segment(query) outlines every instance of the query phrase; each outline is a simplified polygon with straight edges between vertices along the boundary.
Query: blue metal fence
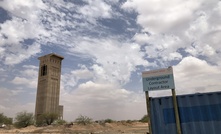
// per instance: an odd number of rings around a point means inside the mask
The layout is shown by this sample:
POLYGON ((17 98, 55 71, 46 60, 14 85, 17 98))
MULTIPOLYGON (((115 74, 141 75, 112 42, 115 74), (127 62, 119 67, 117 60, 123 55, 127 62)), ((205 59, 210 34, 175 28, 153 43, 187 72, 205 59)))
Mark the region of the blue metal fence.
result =
MULTIPOLYGON (((221 132, 221 92, 215 92, 211 93, 205 93, 199 94, 183 95, 177 96, 177 100, 179 113, 182 132, 182 134, 220 134, 221 132)), ((158 98, 151 98, 151 121, 153 134, 176 134, 176 126, 174 110, 173 104, 172 97, 160 97, 158 98)))

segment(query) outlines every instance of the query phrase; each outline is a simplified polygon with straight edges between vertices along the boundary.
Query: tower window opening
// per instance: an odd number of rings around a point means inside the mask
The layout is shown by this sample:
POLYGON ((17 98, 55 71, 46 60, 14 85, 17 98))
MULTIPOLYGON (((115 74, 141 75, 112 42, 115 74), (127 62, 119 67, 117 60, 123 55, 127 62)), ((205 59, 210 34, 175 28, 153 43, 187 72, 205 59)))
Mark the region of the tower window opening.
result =
POLYGON ((41 68, 41 76, 43 76, 47 75, 47 65, 43 65, 41 68))

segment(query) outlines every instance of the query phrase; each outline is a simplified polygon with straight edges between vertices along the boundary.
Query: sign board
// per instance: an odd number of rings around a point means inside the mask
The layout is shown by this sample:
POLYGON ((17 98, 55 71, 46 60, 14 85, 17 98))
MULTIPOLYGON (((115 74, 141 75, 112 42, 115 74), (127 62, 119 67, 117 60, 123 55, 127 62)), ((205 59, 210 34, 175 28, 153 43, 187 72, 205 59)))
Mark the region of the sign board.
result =
POLYGON ((157 70, 147 71, 142 73, 143 86, 143 90, 146 91, 165 90, 163 89, 175 89, 173 73, 173 68, 171 67, 166 68, 157 70))

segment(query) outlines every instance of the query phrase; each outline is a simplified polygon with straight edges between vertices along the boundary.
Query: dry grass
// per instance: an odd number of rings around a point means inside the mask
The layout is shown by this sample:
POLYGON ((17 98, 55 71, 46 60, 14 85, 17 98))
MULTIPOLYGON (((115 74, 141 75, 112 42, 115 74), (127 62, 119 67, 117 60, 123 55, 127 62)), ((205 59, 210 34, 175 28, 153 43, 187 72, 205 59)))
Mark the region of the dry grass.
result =
POLYGON ((52 125, 44 127, 40 127, 30 126, 25 128, 19 129, 14 128, 12 127, 9 129, 0 129, 0 133, 2 134, 9 133, 20 133, 24 134, 29 133, 35 133, 56 134, 60 133, 64 134, 123 134, 121 133, 128 134, 146 134, 146 133, 148 129, 148 124, 146 123, 135 122, 131 123, 123 122, 113 122, 115 123, 110 123, 100 124, 96 123, 85 125, 80 125, 74 124, 73 126, 67 127, 65 125, 57 126, 52 126, 52 125))

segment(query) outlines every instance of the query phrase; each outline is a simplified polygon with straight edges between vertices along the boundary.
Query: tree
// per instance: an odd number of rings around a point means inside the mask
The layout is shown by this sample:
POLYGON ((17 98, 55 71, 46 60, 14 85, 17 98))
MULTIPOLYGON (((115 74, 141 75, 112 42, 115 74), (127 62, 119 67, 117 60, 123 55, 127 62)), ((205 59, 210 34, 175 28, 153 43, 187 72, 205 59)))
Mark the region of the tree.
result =
POLYGON ((145 115, 141 118, 140 122, 148 122, 148 118, 149 119, 147 115, 145 115))
POLYGON ((7 125, 12 124, 12 118, 10 118, 6 116, 2 113, 0 113, 0 124, 6 124, 7 125))
POLYGON ((15 118, 15 124, 14 122, 15 127, 19 128, 23 128, 29 126, 29 125, 33 125, 34 123, 34 118, 33 113, 29 113, 25 111, 17 113, 16 117, 15 118))
POLYGON ((76 118, 75 122, 78 124, 84 125, 91 124, 93 120, 90 118, 89 117, 80 115, 78 118, 76 118))
POLYGON ((40 115, 37 120, 36 122, 37 126, 41 126, 46 124, 47 125, 51 125, 57 118, 58 120, 58 114, 54 113, 45 113, 41 115, 40 115))

